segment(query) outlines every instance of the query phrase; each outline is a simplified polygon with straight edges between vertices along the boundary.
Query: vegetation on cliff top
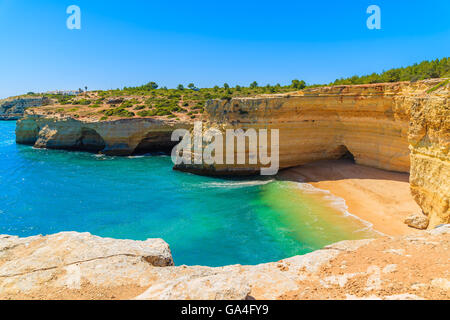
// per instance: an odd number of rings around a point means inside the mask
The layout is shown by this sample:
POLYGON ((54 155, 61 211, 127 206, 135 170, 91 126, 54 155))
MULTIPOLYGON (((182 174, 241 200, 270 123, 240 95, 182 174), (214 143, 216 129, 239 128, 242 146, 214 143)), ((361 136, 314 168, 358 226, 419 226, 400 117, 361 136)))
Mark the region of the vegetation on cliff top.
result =
MULTIPOLYGON (((175 90, 161 87, 155 82, 150 82, 144 85, 135 87, 124 87, 123 89, 101 90, 86 92, 76 95, 52 94, 44 94, 51 102, 48 111, 69 114, 75 117, 90 117, 105 120, 112 118, 135 117, 162 117, 186 120, 198 118, 204 110, 205 102, 210 99, 230 99, 237 96, 242 97, 266 94, 285 93, 303 89, 309 87, 324 86, 326 85, 308 85, 302 80, 293 80, 290 85, 283 86, 279 84, 260 86, 255 80, 247 87, 237 85, 233 87, 226 83, 221 86, 215 86, 211 88, 199 88, 193 83, 189 83, 186 87, 180 83, 175 90)), ((406 67, 393 69, 380 73, 362 76, 355 76, 334 81, 331 85, 341 85, 364 84, 403 81, 414 81, 431 78, 450 77, 450 58, 443 58, 430 61, 426 61, 406 67)), ((35 95, 33 92, 28 95, 35 95)))
POLYGON ((197 88, 192 82, 185 87, 182 83, 175 89, 169 89, 165 87, 160 88, 156 82, 150 82, 142 86, 111 90, 101 90, 86 92, 76 95, 52 94, 44 94, 52 103, 54 107, 48 106, 46 111, 68 114, 76 117, 93 117, 105 120, 112 118, 135 117, 162 117, 188 120, 198 118, 204 111, 205 102, 210 99, 230 99, 236 96, 254 96, 260 94, 292 92, 291 91, 305 89, 306 83, 302 80, 293 80, 289 86, 274 85, 259 86, 257 82, 253 82, 247 87, 236 86, 232 87, 226 83, 221 86, 216 86, 212 88, 197 88))
POLYGON ((394 82, 403 81, 415 81, 433 78, 441 78, 450 77, 450 58, 446 57, 447 58, 438 59, 430 61, 424 61, 418 64, 417 63, 411 66, 400 68, 391 69, 378 74, 377 72, 370 75, 359 76, 355 76, 348 78, 344 78, 338 79, 330 84, 335 85, 369 84, 376 83, 394 82))

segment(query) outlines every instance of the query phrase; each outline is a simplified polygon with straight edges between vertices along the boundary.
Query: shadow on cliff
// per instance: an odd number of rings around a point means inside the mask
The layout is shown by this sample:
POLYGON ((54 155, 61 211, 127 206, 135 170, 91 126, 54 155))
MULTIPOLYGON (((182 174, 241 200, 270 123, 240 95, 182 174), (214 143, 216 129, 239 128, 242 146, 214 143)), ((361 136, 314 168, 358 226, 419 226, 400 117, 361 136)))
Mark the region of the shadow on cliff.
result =
POLYGON ((277 176, 277 179, 283 181, 301 182, 310 183, 324 181, 333 181, 355 179, 361 179, 384 180, 404 182, 409 182, 409 174, 384 170, 356 164, 352 158, 346 155, 345 157, 337 160, 323 160, 287 169, 281 170, 277 176))

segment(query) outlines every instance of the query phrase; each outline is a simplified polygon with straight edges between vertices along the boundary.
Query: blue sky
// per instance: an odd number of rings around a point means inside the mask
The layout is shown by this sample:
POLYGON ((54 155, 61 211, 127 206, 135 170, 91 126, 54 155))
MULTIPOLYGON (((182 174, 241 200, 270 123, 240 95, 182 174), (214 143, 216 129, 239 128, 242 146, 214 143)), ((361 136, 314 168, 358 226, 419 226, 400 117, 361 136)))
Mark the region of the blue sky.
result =
POLYGON ((432 59, 450 56, 450 0, 412 0, 272 1, 234 1, 162 1, 44 0, 40 1, 0 0, 0 98, 30 91, 36 92, 60 89, 77 89, 86 85, 91 89, 106 89, 143 84, 152 81, 169 87, 192 82, 201 87, 220 85, 224 83, 246 85, 255 80, 262 84, 287 84, 293 79, 303 79, 309 83, 329 83, 337 78, 370 73, 432 59), (66 26, 66 8, 70 5, 79 5, 82 13, 82 30, 68 30, 66 26), (382 15, 382 30, 370 30, 366 27, 367 7, 372 4, 379 5, 382 15))

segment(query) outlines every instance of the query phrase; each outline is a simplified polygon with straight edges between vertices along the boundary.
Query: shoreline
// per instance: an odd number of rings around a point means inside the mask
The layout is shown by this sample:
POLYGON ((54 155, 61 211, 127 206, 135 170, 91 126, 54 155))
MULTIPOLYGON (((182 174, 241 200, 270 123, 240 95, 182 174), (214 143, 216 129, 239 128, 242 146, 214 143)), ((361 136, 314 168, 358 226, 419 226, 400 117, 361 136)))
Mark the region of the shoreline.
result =
POLYGON ((280 171, 278 178, 282 180, 309 184, 316 188, 327 191, 336 197, 343 199, 347 207, 347 211, 356 218, 364 221, 371 225, 374 231, 390 236, 403 235, 422 232, 421 230, 413 229, 404 224, 404 219, 412 213, 420 213, 421 209, 411 196, 409 185, 409 174, 387 171, 355 164, 348 160, 324 160, 280 171))
POLYGON ((334 194, 329 190, 323 189, 316 186, 310 183, 298 182, 299 189, 303 192, 307 191, 313 194, 320 194, 323 199, 333 203, 328 204, 333 208, 338 211, 343 215, 359 222, 366 227, 363 229, 370 229, 374 233, 380 236, 387 236, 387 235, 375 229, 372 223, 361 218, 357 215, 354 214, 349 211, 349 208, 345 199, 341 197, 339 197, 334 194))

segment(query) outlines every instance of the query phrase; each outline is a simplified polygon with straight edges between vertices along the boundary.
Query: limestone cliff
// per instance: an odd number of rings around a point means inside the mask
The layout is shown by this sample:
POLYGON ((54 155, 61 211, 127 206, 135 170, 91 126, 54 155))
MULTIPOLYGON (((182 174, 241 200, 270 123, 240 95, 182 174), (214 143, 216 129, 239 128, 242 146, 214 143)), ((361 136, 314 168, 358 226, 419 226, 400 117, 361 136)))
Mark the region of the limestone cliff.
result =
MULTIPOLYGON (((382 169, 411 173, 411 189, 414 197, 430 220, 430 228, 442 223, 450 223, 449 208, 450 186, 450 158, 449 151, 450 139, 449 82, 441 79, 423 81, 365 85, 322 87, 287 94, 265 95, 249 98, 236 98, 229 100, 212 100, 207 102, 203 129, 216 128, 222 131, 226 129, 270 129, 279 129, 279 144, 280 168, 287 168, 325 159, 335 159, 349 155, 353 156, 356 163, 382 169)), ((161 120, 146 118, 137 118, 112 121, 97 121, 79 120, 66 116, 48 116, 36 110, 17 123, 17 142, 38 147, 85 150, 110 154, 126 155, 153 150, 168 151, 174 144, 170 139, 171 132, 177 128, 193 128, 190 121, 161 120)), ((233 175, 258 172, 260 165, 219 165, 175 165, 176 169, 208 175, 219 174, 233 175)), ((248 158, 248 148, 244 153, 248 158)))
MULTIPOLYGON (((408 172, 410 164, 407 138, 409 122, 409 105, 402 102, 409 93, 410 86, 406 84, 382 84, 378 85, 322 87, 283 95, 267 95, 250 98, 236 98, 229 101, 221 100, 208 101, 206 108, 208 116, 205 130, 211 127, 217 128, 223 131, 227 129, 278 129, 280 137, 279 150, 280 168, 292 167, 318 160, 340 158, 349 151, 354 157, 357 163, 388 170, 408 172)), ((226 165, 212 168, 192 165, 191 170, 212 170, 216 171, 238 169, 250 169, 249 164, 232 166, 226 165)))
MULTIPOLYGON (((449 211, 450 183, 450 157, 449 153, 450 133, 449 83, 440 79, 426 80, 427 81, 366 85, 322 87, 289 94, 275 95, 267 95, 251 98, 236 98, 228 101, 220 100, 209 101, 206 107, 208 115, 204 129, 216 128, 223 132, 227 129, 279 129, 279 146, 280 168, 292 167, 323 159, 337 159, 350 152, 358 164, 394 171, 409 172, 411 167, 411 187, 413 195, 430 220, 430 227, 450 222, 449 211)), ((246 172, 254 172, 262 165, 221 165, 192 164, 177 166, 181 170, 205 174, 232 174, 246 172)), ((245 151, 247 159, 249 151, 247 147, 245 151)), ((192 151, 192 158, 197 155, 192 151)))
POLYGON ((409 136, 409 140, 411 152, 411 167, 410 182, 412 194, 415 199, 422 208, 424 213, 429 216, 430 226, 433 227, 441 223, 450 223, 450 210, 449 206, 450 198, 450 91, 450 84, 436 91, 432 94, 415 101, 411 105, 411 112, 409 136))
POLYGON ((450 226, 444 226, 430 232, 395 238, 381 238, 373 240, 344 241, 306 255, 289 258, 281 261, 253 266, 236 265, 217 268, 197 266, 174 266, 168 245, 160 239, 140 241, 105 239, 86 234, 71 233, 23 238, 8 236, 0 236, 0 299, 185 299, 189 300, 204 299, 303 299, 450 299, 450 247, 450 226))
POLYGON ((126 155, 156 151, 169 151, 176 144, 170 140, 172 132, 177 128, 191 128, 189 123, 149 119, 125 119, 113 121, 104 121, 96 122, 82 121, 68 117, 51 117, 39 115, 29 115, 17 123, 16 138, 17 143, 31 145, 40 148, 75 150, 98 152, 109 155, 126 155))
POLYGON ((47 98, 39 97, 19 97, 17 98, 12 98, 8 99, 0 100, 0 120, 16 120, 22 117, 24 113, 27 108, 35 107, 39 107, 45 104, 48 100, 47 98))

